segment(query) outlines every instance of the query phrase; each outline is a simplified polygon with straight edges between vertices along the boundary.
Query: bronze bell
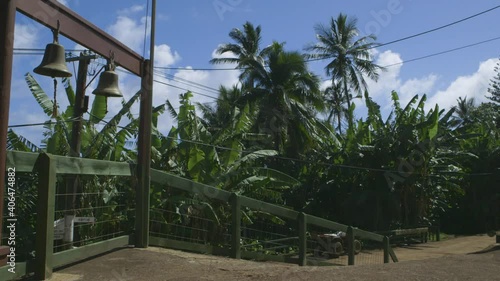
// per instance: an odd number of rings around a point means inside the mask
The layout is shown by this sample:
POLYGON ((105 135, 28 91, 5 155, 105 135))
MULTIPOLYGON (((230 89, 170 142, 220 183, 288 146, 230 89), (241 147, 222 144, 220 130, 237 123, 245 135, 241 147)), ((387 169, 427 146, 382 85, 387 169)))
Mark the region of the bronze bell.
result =
POLYGON ((112 63, 107 66, 105 71, 101 74, 99 82, 97 88, 93 92, 93 94, 98 96, 113 97, 124 97, 118 87, 118 76, 114 70, 114 66, 112 63))
POLYGON ((53 77, 71 77, 72 73, 68 69, 66 65, 65 56, 65 51, 63 46, 56 43, 52 43, 47 45, 43 59, 40 65, 34 69, 34 72, 41 75, 53 77))
POLYGON ((45 51, 43 59, 40 65, 34 69, 34 72, 41 75, 53 77, 71 77, 72 73, 68 69, 66 64, 65 55, 65 50, 63 46, 58 43, 59 25, 59 20, 57 30, 53 30, 54 42, 47 45, 45 51))

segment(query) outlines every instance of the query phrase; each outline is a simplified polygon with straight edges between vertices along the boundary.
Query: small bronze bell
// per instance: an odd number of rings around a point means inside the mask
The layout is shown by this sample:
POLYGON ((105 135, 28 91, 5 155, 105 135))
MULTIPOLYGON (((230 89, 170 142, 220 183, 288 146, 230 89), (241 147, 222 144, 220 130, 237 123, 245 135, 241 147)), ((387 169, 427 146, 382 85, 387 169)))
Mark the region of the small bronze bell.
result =
POLYGON ((109 60, 105 70, 101 75, 97 88, 93 92, 93 94, 98 96, 113 97, 123 97, 123 96, 118 86, 118 76, 115 71, 114 72, 115 68, 114 64, 112 57, 110 62, 109 60))
POLYGON ((59 25, 58 21, 58 30, 53 30, 54 42, 47 45, 45 51, 43 59, 40 65, 34 69, 34 72, 41 75, 52 77, 71 77, 72 73, 68 70, 65 59, 65 50, 63 46, 58 43, 59 25))

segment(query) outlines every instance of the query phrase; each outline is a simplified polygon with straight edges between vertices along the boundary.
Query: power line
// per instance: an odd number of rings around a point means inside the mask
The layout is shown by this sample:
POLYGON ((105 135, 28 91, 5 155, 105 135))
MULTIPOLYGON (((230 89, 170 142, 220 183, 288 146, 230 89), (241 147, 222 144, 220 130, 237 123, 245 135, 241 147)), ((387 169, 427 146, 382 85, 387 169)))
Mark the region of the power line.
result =
MULTIPOLYGON (((41 126, 50 125, 54 125, 61 121, 54 121, 50 120, 43 123, 33 123, 23 124, 13 125, 9 125, 8 128, 19 128, 30 127, 41 126)), ((62 120, 62 122, 68 123, 72 123, 83 119, 78 118, 76 119, 74 119, 62 120)), ((85 121, 84 119, 83 121, 85 121)))
POLYGON ((161 84, 178 89, 185 91, 188 91, 194 94, 195 94, 206 97, 216 100, 220 100, 219 98, 215 97, 205 94, 197 92, 180 87, 174 85, 161 81, 157 80, 153 80, 153 81, 158 83, 161 84))
MULTIPOLYGON (((490 12, 500 8, 500 4, 496 6, 491 8, 456 21, 425 31, 388 42, 379 44, 378 44, 367 49, 371 49, 385 46, 393 44, 414 38, 437 31, 457 24, 474 18, 479 16, 490 12)), ((176 70, 204 71, 228 71, 243 70, 248 68, 192 68, 170 67, 155 67, 155 69, 176 70)), ((15 48, 14 51, 44 51, 44 49, 22 48, 15 48)), ((327 59, 332 57, 327 57, 323 58, 312 59, 306 60, 306 62, 317 61, 327 59)), ((82 50, 70 49, 66 51, 73 51, 77 52, 82 50)), ((146 24, 146 33, 147 31, 147 22, 146 24)), ((31 56, 34 53, 30 53, 31 56)), ((148 6, 149 9, 149 3, 148 6)))
MULTIPOLYGON (((270 156, 266 154, 260 154, 259 151, 245 150, 240 150, 228 147, 220 146, 192 140, 187 140, 163 135, 151 134, 158 137, 162 137, 176 141, 180 141, 195 144, 214 148, 223 150, 251 154, 249 153, 257 154, 283 160, 298 162, 305 164, 318 164, 324 166, 340 168, 360 170, 379 172, 387 172, 399 174, 399 171, 376 168, 371 168, 348 165, 335 164, 320 162, 313 162, 305 160, 300 159, 274 155, 270 156)), ((494 173, 463 174, 456 172, 439 172, 446 174, 469 175, 467 176, 480 175, 482 176, 487 175, 491 175, 494 173)), ((123 129, 128 129, 128 128, 122 126, 116 125, 116 127, 123 129)), ((136 129, 129 129, 131 131, 139 131, 136 129)), ((108 124, 110 123, 102 120, 100 120, 108 124)), ((429 175, 432 176, 438 176, 436 175, 429 175)))
POLYGON ((183 67, 155 67, 155 69, 171 70, 190 71, 232 71, 250 69, 248 68, 201 68, 183 67))
POLYGON ((462 19, 436 28, 419 33, 399 39, 384 43, 377 46, 375 47, 380 47, 396 43, 410 39, 430 33, 443 29, 447 27, 452 26, 457 24, 490 12, 496 9, 500 8, 500 5, 498 5, 494 7, 481 12, 462 19))
MULTIPOLYGON (((198 95, 210 98, 215 100, 219 100, 219 98, 205 94, 195 91, 184 88, 174 85, 161 81, 154 79, 153 81, 158 83, 184 91, 188 91, 196 95, 198 95)), ((118 68, 117 67, 116 71, 135 76, 136 75, 124 69, 118 68)), ((167 79, 169 78, 167 78, 163 76, 163 78, 167 79)), ((158 75, 161 76, 163 75, 158 75)))
POLYGON ((404 61, 404 62, 397 63, 385 66, 383 67, 389 67, 402 64, 416 61, 436 56, 456 51, 460 50, 479 45, 491 42, 500 39, 500 37, 496 37, 494 38, 475 43, 455 48, 440 52, 416 58, 404 61))
MULTIPOLYGON (((25 51, 40 52, 44 53, 45 51, 45 49, 37 48, 14 48, 14 51, 25 51)), ((66 52, 81 52, 88 51, 87 49, 65 49, 66 52)))
MULTIPOLYGON (((500 5, 497 6, 456 21, 422 32, 391 41, 385 43, 377 44, 371 47, 366 49, 372 49, 389 45, 393 44, 407 40, 427 34, 446 28, 482 15, 500 8, 500 5)), ((158 69, 177 70, 189 70, 194 71, 198 70, 209 71, 227 71, 244 70, 249 68, 186 68, 164 67, 157 67, 158 69)), ((309 59, 304 61, 309 62, 323 60, 327 59, 332 57, 325 57, 323 58, 309 59)))
MULTIPOLYGON (((249 154, 251 153, 283 160, 297 162, 314 165, 316 164, 329 167, 349 169, 369 171, 378 172, 382 172, 399 173, 399 171, 376 168, 363 167, 357 166, 337 164, 326 163, 322 162, 313 162, 305 160, 300 159, 274 155, 270 156, 266 154, 260 154, 259 151, 245 150, 240 150, 228 147, 220 146, 192 140, 187 140, 163 135, 151 134, 158 137, 162 137, 176 141, 180 141, 195 144, 219 149, 223 150, 249 154)), ((47 125, 56 124, 61 121, 56 122, 48 121, 49 122, 41 123, 14 125, 9 126, 9 128, 29 127, 47 125)), ((453 174, 467 176, 482 176, 493 175, 493 173, 475 173, 465 174, 457 172, 438 172, 444 174, 453 174)), ((118 128, 138 132, 138 129, 133 129, 118 125, 112 125, 118 128)), ((64 120, 61 122, 73 122, 78 121, 74 119, 72 120, 64 120)), ((110 123, 100 118, 100 122, 108 124, 110 123)), ((93 116, 90 112, 86 112, 92 116, 93 116)), ((88 120, 84 120, 82 121, 91 122, 88 120)), ((437 175, 428 175, 431 176, 439 176, 437 175)))
POLYGON ((208 86, 195 82, 185 79, 181 78, 171 74, 165 74, 159 71, 155 71, 155 74, 162 77, 176 82, 182 84, 203 90, 205 90, 213 92, 217 94, 219 93, 219 90, 212 87, 208 86))
MULTIPOLYGON (((422 32, 391 41, 385 43, 377 44, 367 48, 367 50, 381 47, 389 45, 407 40, 427 34, 449 27, 468 20, 479 16, 500 8, 500 5, 497 5, 497 6, 481 12, 462 19, 453 22, 445 25, 422 32)), ((328 59, 333 57, 330 56, 328 57, 327 57, 305 60, 309 62, 314 61, 316 61, 328 59)))
MULTIPOLYGON (((400 65, 403 64, 417 61, 432 57, 441 55, 449 53, 468 48, 498 40, 500 39, 500 37, 497 37, 485 40, 471 44, 439 52, 407 60, 396 63, 383 66, 381 67, 384 68, 400 65)), ((332 78, 327 78, 322 80, 323 81, 330 81, 331 79, 332 78)))

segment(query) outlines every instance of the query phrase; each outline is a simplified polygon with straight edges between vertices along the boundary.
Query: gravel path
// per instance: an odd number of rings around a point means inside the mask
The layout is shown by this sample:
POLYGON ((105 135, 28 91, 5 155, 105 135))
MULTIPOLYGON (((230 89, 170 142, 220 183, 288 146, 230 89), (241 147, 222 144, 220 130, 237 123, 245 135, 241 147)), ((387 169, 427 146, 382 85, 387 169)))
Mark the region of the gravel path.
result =
POLYGON ((269 262, 255 262, 203 255, 158 248, 138 249, 129 248, 116 251, 100 257, 63 269, 55 273, 51 280, 58 281, 65 281, 96 280, 100 281, 165 280, 179 281, 196 280, 228 281, 239 280, 289 281, 302 280, 411 280, 500 280, 500 250, 481 254, 466 254, 483 249, 494 241, 490 237, 480 236, 454 238, 444 242, 433 242, 410 248, 396 248, 397 257, 403 262, 387 264, 364 265, 347 267, 300 267, 295 265, 269 262))

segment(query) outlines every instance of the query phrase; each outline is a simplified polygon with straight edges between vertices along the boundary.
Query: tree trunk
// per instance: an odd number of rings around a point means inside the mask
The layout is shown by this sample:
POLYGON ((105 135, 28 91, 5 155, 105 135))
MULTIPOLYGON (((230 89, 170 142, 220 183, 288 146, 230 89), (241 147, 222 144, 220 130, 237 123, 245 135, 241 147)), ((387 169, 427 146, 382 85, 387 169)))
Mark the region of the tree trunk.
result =
POLYGON ((351 102, 348 90, 347 82, 344 78, 343 84, 344 82, 344 90, 347 103, 347 109, 348 113, 347 115, 348 123, 348 127, 351 128, 352 126, 352 117, 350 112, 351 102))
POLYGON ((338 124, 339 134, 340 134, 342 133, 341 128, 341 117, 342 113, 343 112, 339 111, 338 116, 338 124))

